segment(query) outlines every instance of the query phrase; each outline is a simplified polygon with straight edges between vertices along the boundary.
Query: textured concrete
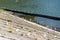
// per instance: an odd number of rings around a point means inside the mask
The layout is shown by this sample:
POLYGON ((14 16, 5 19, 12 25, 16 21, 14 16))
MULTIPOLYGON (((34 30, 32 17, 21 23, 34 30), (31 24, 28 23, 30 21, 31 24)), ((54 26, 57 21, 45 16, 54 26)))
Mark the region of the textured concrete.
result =
POLYGON ((1 40, 5 40, 3 39, 10 40, 60 40, 60 32, 55 31, 45 27, 41 25, 35 24, 37 23, 30 22, 24 19, 11 15, 10 12, 9 12, 4 11, 0 12, 0 36, 1 40))

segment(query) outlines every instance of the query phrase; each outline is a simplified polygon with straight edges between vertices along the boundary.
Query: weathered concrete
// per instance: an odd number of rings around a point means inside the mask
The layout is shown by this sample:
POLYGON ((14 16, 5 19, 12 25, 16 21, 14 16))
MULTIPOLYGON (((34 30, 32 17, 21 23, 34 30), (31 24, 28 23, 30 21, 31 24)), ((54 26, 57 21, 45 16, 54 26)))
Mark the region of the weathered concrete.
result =
POLYGON ((11 15, 10 12, 9 12, 4 11, 0 12, 0 37, 6 38, 10 40, 60 40, 60 32, 55 31, 45 27, 41 25, 39 25, 35 23, 31 22, 21 18, 11 15))

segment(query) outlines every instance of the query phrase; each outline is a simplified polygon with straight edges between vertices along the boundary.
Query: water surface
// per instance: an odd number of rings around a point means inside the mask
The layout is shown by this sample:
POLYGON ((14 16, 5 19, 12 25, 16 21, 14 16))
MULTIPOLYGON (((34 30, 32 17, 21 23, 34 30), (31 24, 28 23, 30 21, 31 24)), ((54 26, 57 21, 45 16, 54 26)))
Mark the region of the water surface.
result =
MULTIPOLYGON (((0 0, 0 8, 5 8, 15 10, 26 12, 31 13, 40 14, 47 15, 51 16, 60 17, 60 0, 18 0, 16 3, 16 0, 0 0)), ((37 17, 36 16, 34 20, 38 22, 43 24, 52 25, 52 26, 60 28, 60 21, 53 20, 45 18, 37 17)))

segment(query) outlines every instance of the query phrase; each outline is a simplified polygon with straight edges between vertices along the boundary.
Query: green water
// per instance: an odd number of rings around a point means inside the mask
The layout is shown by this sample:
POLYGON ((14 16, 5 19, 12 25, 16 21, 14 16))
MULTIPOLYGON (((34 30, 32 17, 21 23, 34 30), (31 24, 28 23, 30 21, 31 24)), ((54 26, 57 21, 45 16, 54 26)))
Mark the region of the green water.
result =
POLYGON ((7 8, 7 9, 18 10, 18 11, 30 12, 34 10, 35 11, 36 8, 37 8, 37 6, 33 4, 32 0, 18 0, 18 2, 16 2, 16 0, 0 0, 0 8, 7 8), (32 2, 32 3, 31 2, 32 2), (30 3, 31 3, 31 4, 30 3))

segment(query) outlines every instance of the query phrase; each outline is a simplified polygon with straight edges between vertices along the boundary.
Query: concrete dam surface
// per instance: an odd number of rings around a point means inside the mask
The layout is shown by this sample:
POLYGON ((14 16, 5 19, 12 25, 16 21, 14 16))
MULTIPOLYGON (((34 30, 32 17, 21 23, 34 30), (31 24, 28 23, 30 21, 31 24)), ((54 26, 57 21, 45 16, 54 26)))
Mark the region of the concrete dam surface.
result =
POLYGON ((0 40, 60 40, 60 32, 55 31, 51 29, 45 27, 41 25, 39 25, 35 23, 28 21, 19 17, 12 15, 13 12, 10 12, 2 10, 1 12, 0 10, 0 40))

